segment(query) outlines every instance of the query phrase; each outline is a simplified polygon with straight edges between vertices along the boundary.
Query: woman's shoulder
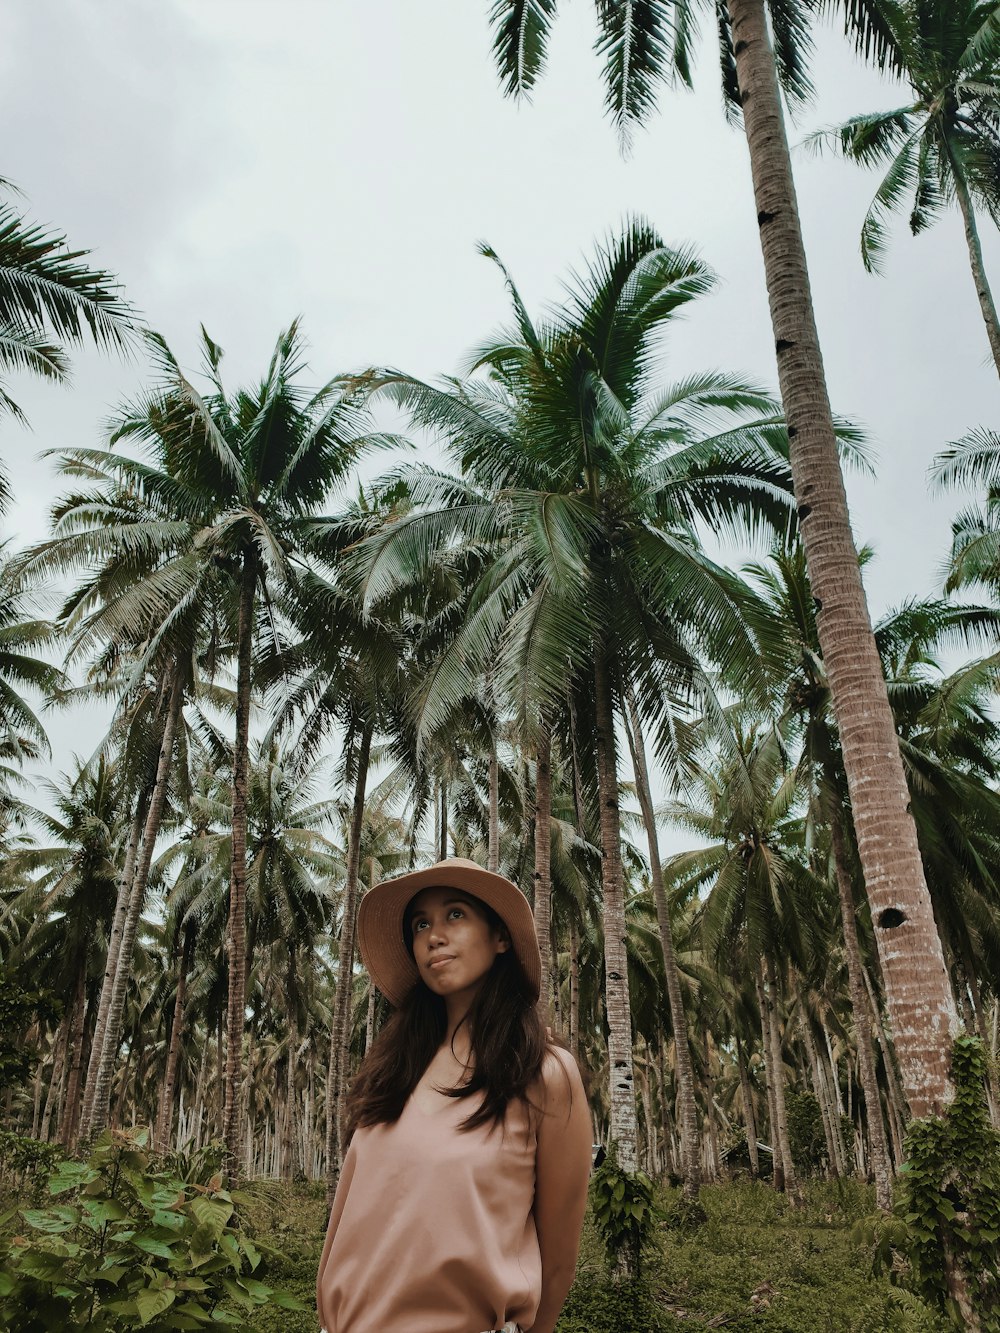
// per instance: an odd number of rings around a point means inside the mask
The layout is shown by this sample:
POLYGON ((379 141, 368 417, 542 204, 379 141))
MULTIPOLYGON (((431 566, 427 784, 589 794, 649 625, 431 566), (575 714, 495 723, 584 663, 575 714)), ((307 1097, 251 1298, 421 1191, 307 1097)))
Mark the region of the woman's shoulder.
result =
POLYGON ((550 1040, 547 1044, 538 1080, 541 1099, 546 1111, 568 1110, 576 1097, 585 1097, 585 1091, 579 1067, 572 1053, 564 1047, 550 1040))

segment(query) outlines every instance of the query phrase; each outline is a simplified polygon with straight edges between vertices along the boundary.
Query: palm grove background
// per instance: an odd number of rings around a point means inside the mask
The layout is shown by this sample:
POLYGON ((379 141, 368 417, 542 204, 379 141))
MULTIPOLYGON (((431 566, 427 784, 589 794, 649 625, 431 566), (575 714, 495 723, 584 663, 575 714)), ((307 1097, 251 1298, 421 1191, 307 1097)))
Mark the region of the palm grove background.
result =
MULTIPOLYGON (((368 33, 305 5, 277 32, 269 5, 148 11, 167 60, 150 75, 151 35, 122 7, 115 54, 93 39, 103 8, 70 6, 48 70, 67 84, 11 153, 0 234, 8 501, 0 648, 3 736, 2 957, 7 977, 59 999, 19 1036, 38 1063, 4 1107, 5 1127, 74 1146, 108 1124, 152 1124, 160 1149, 222 1138, 238 1173, 336 1180, 343 1093, 385 1010, 354 957, 357 899, 377 879, 437 855, 469 855, 519 881, 535 904, 554 1026, 592 1071, 595 1138, 617 1141, 624 1166, 680 1176, 688 1193, 737 1163, 791 1191, 807 1172, 871 1175, 885 1207, 909 1117, 948 1105, 947 1042, 960 1023, 997 1057, 998 1009, 995 403, 1000 344, 987 286, 998 197, 997 20, 992 4, 831 5, 810 59, 810 5, 774 6, 773 31, 786 100, 823 159, 794 155, 835 412, 824 427, 822 366, 804 355, 809 320, 792 235, 769 240, 771 219, 793 218, 753 129, 764 89, 759 3, 724 5, 722 86, 712 13, 651 4, 606 7, 601 60, 588 59, 590 7, 570 6, 554 31, 533 107, 515 111, 496 94, 486 14, 442 5, 443 44, 402 7, 380 62, 360 60, 368 33), (871 660, 889 689, 850 676, 867 651, 862 602, 834 609, 858 566, 844 524, 833 556, 812 533, 837 527, 836 452, 873 553, 860 554, 877 615, 871 660), (695 95, 663 87, 671 62, 685 70, 689 14, 695 95), (67 257, 39 209, 101 255, 67 257), (866 762, 880 706, 899 741, 866 762), (365 97, 337 82, 352 62, 372 72, 365 97), (17 411, 32 419, 45 461, 27 456, 17 411), (87 85, 83 114, 56 116, 77 79, 87 85), (754 214, 763 242, 776 327, 769 328, 754 214), (602 89, 632 158, 600 118, 602 89), (99 263, 144 277, 119 291, 99 263), (885 68, 855 72, 856 42, 885 68), (739 102, 756 164, 753 200, 739 102), (666 111, 644 134, 656 92, 666 111)), ((534 85, 552 5, 492 8, 500 77, 511 91, 534 85)), ((18 37, 29 56, 44 20, 18 12, 18 37)))

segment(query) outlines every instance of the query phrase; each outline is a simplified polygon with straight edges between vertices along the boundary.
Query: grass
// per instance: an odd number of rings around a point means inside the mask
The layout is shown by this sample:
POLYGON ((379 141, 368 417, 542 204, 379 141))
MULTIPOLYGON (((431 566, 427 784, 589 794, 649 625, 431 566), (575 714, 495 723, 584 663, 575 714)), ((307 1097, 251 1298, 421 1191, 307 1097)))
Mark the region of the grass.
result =
MULTIPOLYGON (((727 1329, 771 1333, 944 1333, 946 1325, 907 1294, 872 1276, 865 1255, 851 1239, 852 1225, 875 1208, 871 1191, 854 1182, 837 1185, 817 1182, 807 1186, 804 1206, 796 1209, 765 1185, 738 1183, 706 1187, 701 1194, 708 1221, 691 1231, 660 1227, 661 1250, 649 1260, 646 1289, 615 1287, 606 1276, 600 1244, 589 1224, 585 1228, 577 1279, 559 1324, 558 1333, 661 1333, 665 1330, 727 1329)), ((257 1237, 271 1247, 263 1280, 299 1298, 310 1308, 302 1314, 260 1311, 246 1322, 252 1333, 316 1333, 312 1309, 316 1271, 326 1218, 321 1187, 291 1187, 261 1182, 249 1187, 252 1200, 244 1216, 257 1237)), ((666 1213, 677 1196, 667 1190, 661 1198, 666 1213)))

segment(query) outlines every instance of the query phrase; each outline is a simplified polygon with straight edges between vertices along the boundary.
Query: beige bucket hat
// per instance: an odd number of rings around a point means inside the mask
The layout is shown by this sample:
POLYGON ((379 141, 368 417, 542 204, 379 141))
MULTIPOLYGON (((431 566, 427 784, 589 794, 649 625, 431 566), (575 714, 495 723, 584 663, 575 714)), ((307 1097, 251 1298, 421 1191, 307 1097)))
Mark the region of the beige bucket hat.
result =
POLYGON ((485 903, 502 919, 510 934, 512 948, 520 963, 535 999, 540 995, 541 960, 531 907, 521 890, 511 881, 464 858, 449 858, 425 869, 408 873, 376 884, 361 899, 358 920, 359 945, 363 961, 376 987, 398 1008, 419 979, 418 970, 405 941, 403 926, 406 906, 417 893, 428 887, 452 887, 463 890, 485 903))

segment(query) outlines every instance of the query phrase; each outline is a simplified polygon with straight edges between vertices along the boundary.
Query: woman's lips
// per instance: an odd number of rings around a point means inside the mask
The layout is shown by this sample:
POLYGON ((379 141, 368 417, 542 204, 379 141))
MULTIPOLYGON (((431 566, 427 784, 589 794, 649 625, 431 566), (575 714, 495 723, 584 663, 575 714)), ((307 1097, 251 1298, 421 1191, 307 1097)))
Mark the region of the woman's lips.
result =
POLYGON ((438 970, 454 960, 454 956, 437 957, 429 963, 430 970, 438 970))

